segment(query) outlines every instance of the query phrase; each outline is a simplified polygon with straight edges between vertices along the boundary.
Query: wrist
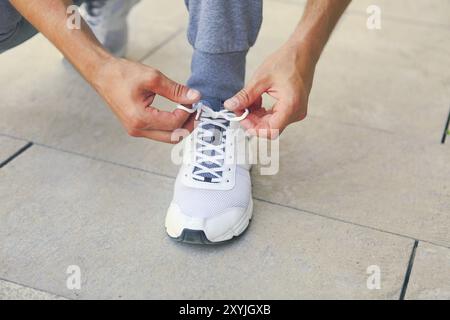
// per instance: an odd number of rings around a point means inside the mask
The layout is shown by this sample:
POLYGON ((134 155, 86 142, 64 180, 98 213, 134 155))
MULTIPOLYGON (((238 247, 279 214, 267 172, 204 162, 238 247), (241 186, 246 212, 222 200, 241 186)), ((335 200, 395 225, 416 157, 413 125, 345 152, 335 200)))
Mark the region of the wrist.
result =
POLYGON ((299 73, 305 84, 307 88, 311 88, 314 75, 316 65, 318 61, 319 56, 309 43, 297 41, 292 41, 290 40, 283 46, 290 52, 289 56, 290 56, 289 60, 294 61, 295 68, 299 73))
POLYGON ((104 80, 109 78, 108 74, 112 72, 117 62, 118 58, 117 58, 106 52, 104 53, 94 53, 88 60, 84 62, 80 68, 78 68, 80 72, 87 81, 98 91, 100 91, 105 81, 104 80))
POLYGON ((107 67, 111 65, 113 61, 117 60, 114 56, 107 51, 96 38, 87 25, 83 21, 81 29, 68 30, 66 29, 60 34, 56 40, 57 45, 65 56, 88 82, 95 87, 107 67))
POLYGON ((313 40, 305 38, 292 37, 288 40, 287 44, 291 49, 295 51, 297 55, 301 57, 300 62, 303 62, 311 66, 315 67, 320 57, 322 50, 318 44, 313 40))

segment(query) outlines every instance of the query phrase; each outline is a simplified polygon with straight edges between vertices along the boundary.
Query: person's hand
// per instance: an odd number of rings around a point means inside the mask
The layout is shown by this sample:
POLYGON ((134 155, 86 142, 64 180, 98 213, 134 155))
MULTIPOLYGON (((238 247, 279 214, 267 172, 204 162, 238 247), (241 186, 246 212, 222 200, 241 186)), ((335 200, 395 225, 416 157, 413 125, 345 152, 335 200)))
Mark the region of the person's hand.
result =
POLYGON ((315 65, 312 59, 305 50, 301 50, 299 46, 292 44, 288 42, 282 47, 266 59, 263 64, 259 67, 247 85, 233 97, 229 99, 225 103, 225 108, 238 114, 242 114, 242 111, 249 107, 250 113, 246 119, 241 122, 242 126, 252 135, 256 135, 268 138, 275 138, 291 123, 303 120, 307 114, 308 99, 311 88, 314 73, 315 65), (269 111, 261 107, 261 96, 266 93, 273 97, 277 101, 269 111))
POLYGON ((157 94, 178 103, 190 105, 200 100, 200 93, 196 91, 169 79, 159 71, 142 64, 121 59, 113 58, 98 70, 94 80, 90 81, 107 103, 126 129, 129 135, 136 137, 143 137, 163 142, 174 143, 179 141, 172 141, 172 134, 174 130, 187 126, 190 114, 184 111, 176 109, 171 112, 162 111, 151 105, 157 94))

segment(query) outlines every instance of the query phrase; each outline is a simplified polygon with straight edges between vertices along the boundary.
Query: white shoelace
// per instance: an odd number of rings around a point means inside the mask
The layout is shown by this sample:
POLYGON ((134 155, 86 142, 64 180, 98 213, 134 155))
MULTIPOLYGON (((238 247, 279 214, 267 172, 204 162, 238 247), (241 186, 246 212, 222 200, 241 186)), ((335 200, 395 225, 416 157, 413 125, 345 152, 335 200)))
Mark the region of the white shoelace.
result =
POLYGON ((197 134, 196 139, 195 154, 193 166, 194 167, 193 176, 195 180, 205 181, 207 175, 211 178, 211 182, 216 183, 220 183, 223 179, 223 175, 225 160, 225 147, 227 124, 229 122, 238 122, 243 120, 250 114, 248 109, 240 116, 234 116, 231 112, 226 110, 216 111, 198 102, 191 110, 179 104, 176 108, 192 114, 196 112, 196 121, 202 118, 196 129, 197 134), (213 140, 214 131, 218 129, 224 132, 221 136, 221 141, 217 142, 213 140), (204 165, 209 163, 209 166, 204 165))

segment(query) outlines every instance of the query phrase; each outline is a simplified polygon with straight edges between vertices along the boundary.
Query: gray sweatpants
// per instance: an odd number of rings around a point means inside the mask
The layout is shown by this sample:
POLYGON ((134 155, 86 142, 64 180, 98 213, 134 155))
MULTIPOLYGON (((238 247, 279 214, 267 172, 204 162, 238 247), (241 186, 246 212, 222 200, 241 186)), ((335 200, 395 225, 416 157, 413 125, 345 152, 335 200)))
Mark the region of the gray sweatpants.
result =
MULTIPOLYGON (((262 0, 185 0, 190 16, 188 30, 188 40, 194 49, 191 66, 191 76, 188 82, 189 86, 200 91, 205 98, 216 109, 221 108, 221 102, 232 96, 244 86, 246 55, 250 47, 255 43, 262 21, 262 0)), ((0 0, 0 53, 19 45, 37 33, 35 29, 10 5, 8 0, 0 0)))

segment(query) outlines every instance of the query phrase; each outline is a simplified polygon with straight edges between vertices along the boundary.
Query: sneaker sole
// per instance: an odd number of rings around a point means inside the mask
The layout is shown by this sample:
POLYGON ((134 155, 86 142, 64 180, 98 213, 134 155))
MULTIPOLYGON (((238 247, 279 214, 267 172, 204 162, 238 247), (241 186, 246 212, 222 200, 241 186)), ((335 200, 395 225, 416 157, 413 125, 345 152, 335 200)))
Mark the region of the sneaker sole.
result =
MULTIPOLYGON (((215 237, 212 240, 207 237, 208 229, 203 229, 195 228, 195 223, 186 223, 182 228, 181 232, 177 230, 176 234, 181 234, 178 236, 173 236, 168 232, 170 222, 166 222, 166 231, 170 238, 178 242, 192 244, 215 245, 230 241, 242 235, 249 225, 252 217, 253 207, 253 201, 251 198, 249 205, 244 213, 236 223, 224 233, 215 237)), ((172 213, 175 215, 174 219, 179 219, 179 221, 190 221, 189 217, 179 212, 174 213, 169 210, 168 214, 172 213)), ((179 229, 178 227, 170 226, 172 233, 174 229, 179 229)), ((209 219, 209 221, 214 218, 204 219, 204 226, 209 219)))

